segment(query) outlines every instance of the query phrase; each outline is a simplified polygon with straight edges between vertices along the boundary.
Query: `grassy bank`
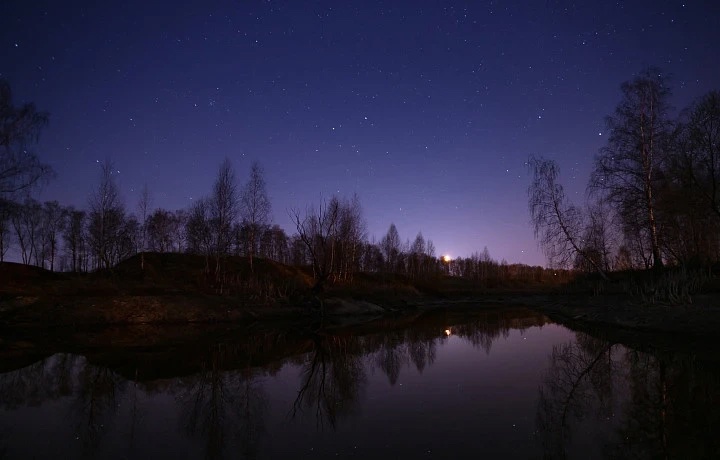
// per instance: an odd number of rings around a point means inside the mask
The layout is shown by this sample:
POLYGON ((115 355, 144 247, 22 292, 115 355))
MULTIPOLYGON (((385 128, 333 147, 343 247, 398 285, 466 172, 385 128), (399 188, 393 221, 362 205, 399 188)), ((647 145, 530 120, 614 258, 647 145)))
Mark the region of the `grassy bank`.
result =
POLYGON ((313 277, 309 270, 257 258, 251 266, 246 258, 230 257, 218 260, 194 255, 145 253, 143 267, 139 256, 127 260, 113 269, 85 274, 55 273, 35 267, 10 263, 0 263, 0 328, 147 324, 224 323, 260 319, 316 318, 322 314, 341 324, 344 318, 377 317, 437 309, 474 309, 492 306, 527 306, 545 314, 557 321, 578 327, 585 325, 628 330, 709 337, 720 327, 720 274, 710 268, 674 268, 659 272, 638 271, 613 273, 608 281, 589 275, 577 276, 569 281, 511 282, 495 284, 491 288, 470 280, 443 275, 418 280, 396 274, 356 273, 351 280, 332 282, 321 295, 313 292, 313 277))
POLYGON ((288 266, 264 259, 255 259, 251 267, 248 258, 226 257, 218 260, 195 255, 147 253, 142 264, 139 255, 127 260, 112 269, 83 274, 50 272, 41 268, 12 263, 0 263, 0 326, 48 324, 57 325, 126 324, 207 322, 229 322, 257 318, 327 315, 336 316, 359 315, 380 315, 436 306, 441 303, 458 302, 476 302, 491 299, 502 299, 505 294, 531 294, 557 287, 550 285, 502 286, 488 290, 471 281, 448 276, 416 279, 394 274, 360 273, 346 280, 332 282, 320 295, 313 291, 313 276, 309 269, 288 266))

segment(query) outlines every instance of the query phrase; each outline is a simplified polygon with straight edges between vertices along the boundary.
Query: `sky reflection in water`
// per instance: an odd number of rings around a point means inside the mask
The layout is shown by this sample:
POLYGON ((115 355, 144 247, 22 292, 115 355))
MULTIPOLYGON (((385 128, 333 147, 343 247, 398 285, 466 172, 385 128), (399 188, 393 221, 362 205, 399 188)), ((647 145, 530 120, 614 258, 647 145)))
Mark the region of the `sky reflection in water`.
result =
POLYGON ((400 325, 389 322, 381 327, 343 330, 321 335, 268 331, 245 332, 243 336, 185 349, 76 354, 58 353, 28 366, 0 375, 0 458, 151 458, 285 458, 290 454, 302 458, 467 458, 481 456, 491 458, 650 458, 663 456, 700 459, 720 452, 714 433, 719 429, 720 411, 713 403, 720 395, 718 362, 708 363, 690 355, 642 353, 549 323, 544 318, 525 311, 497 311, 479 315, 433 316, 400 325))

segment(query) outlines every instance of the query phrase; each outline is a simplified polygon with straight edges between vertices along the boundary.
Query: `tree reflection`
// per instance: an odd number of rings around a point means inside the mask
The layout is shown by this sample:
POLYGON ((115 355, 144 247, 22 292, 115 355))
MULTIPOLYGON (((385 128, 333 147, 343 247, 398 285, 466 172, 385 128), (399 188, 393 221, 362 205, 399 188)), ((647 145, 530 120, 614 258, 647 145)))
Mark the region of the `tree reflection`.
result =
POLYGON ((602 438, 604 457, 613 459, 624 458, 720 458, 720 443, 716 434, 720 429, 720 371, 717 364, 699 360, 695 356, 678 353, 646 352, 623 348, 578 332, 575 342, 554 347, 546 377, 539 391, 537 425, 546 458, 565 458, 575 429, 587 422, 591 423, 596 435, 602 438), (603 432, 603 426, 614 425, 614 429, 603 432))
POLYGON ((74 392, 74 397, 71 407, 71 419, 75 421, 75 434, 83 443, 84 448, 90 453, 95 450, 104 434, 108 432, 111 424, 114 420, 121 399, 128 382, 108 368, 95 366, 83 360, 77 375, 77 385, 74 392))
POLYGON ((623 420, 618 431, 618 442, 607 447, 607 457, 612 458, 720 458, 720 442, 717 435, 720 429, 720 375, 717 366, 709 366, 692 355, 662 353, 652 354, 629 350, 624 358, 629 368, 628 382, 629 397, 623 406, 623 420))
POLYGON ((540 315, 522 311, 504 310, 496 311, 490 310, 473 316, 470 320, 466 320, 452 327, 452 334, 467 340, 474 347, 482 349, 489 356, 494 342, 501 337, 505 339, 509 337, 511 330, 517 330, 522 336, 529 327, 543 326, 546 322, 546 318, 540 315))
POLYGON ((74 385, 73 379, 79 359, 77 355, 57 354, 39 361, 31 365, 8 373, 0 374, 0 392, 3 396, 0 400, 2 407, 9 410, 25 405, 38 405, 47 400, 56 400, 61 397, 69 395, 73 391, 74 385))
POLYGON ((69 416, 77 438, 82 441, 84 448, 90 453, 96 448, 101 437, 107 430, 116 412, 122 389, 125 384, 124 380, 108 368, 94 366, 81 356, 66 354, 56 354, 21 369, 0 375, 0 392, 3 396, 2 405, 3 409, 11 410, 23 406, 33 406, 65 397, 71 397, 69 416))
POLYGON ((409 356, 408 349, 405 345, 406 341, 403 331, 385 336, 382 347, 377 354, 377 365, 386 375, 390 384, 395 385, 398 381, 401 369, 408 361, 409 356))
POLYGON ((432 365, 436 358, 438 345, 447 340, 446 330, 489 353, 493 342, 501 336, 507 337, 511 329, 544 324, 545 319, 537 314, 498 311, 476 316, 472 321, 464 317, 454 321, 443 316, 422 318, 411 326, 362 335, 347 334, 321 335, 314 338, 311 352, 304 355, 299 364, 302 368, 300 389, 291 411, 291 417, 296 417, 305 409, 312 409, 319 429, 327 424, 335 428, 340 418, 352 413, 359 405, 366 382, 366 372, 375 367, 384 373, 390 385, 394 386, 399 380, 403 370, 412 364, 421 374, 428 365, 432 365))
MULTIPOLYGON (((102 445, 121 439, 127 454, 146 448, 141 419, 154 420, 153 396, 170 395, 177 401, 178 423, 183 434, 201 442, 206 458, 232 457, 255 458, 264 436, 268 405, 261 378, 279 371, 285 364, 300 367, 299 389, 292 407, 279 408, 284 413, 289 409, 294 417, 306 412, 319 428, 336 427, 346 417, 356 414, 362 403, 369 372, 380 371, 391 385, 396 385, 404 372, 423 372, 435 362, 438 350, 446 341, 461 339, 489 353, 494 341, 514 328, 544 324, 544 318, 530 314, 493 312, 480 315, 425 314, 414 318, 386 319, 377 323, 353 327, 339 327, 309 336, 296 330, 255 327, 242 334, 226 333, 219 344, 215 338, 180 347, 144 349, 142 353, 129 349, 112 350, 91 348, 87 355, 57 354, 29 366, 0 375, 0 407, 6 410, 10 418, 24 407, 61 399, 68 427, 81 442, 70 449, 82 448, 85 456, 100 456, 102 445)), ((4 442, 13 453, 15 439, 3 439, 0 426, 0 454, 4 442)))
POLYGON ((222 457, 230 436, 235 438, 239 445, 239 452, 235 455, 244 458, 256 458, 259 441, 264 431, 264 421, 267 405, 263 390, 249 367, 243 370, 227 371, 223 370, 224 362, 229 361, 236 350, 232 347, 217 345, 212 351, 201 372, 185 381, 178 397, 181 404, 181 424, 188 435, 201 435, 205 440, 205 457, 211 459, 222 457))
POLYGON ((421 337, 411 336, 407 346, 410 358, 410 359, 420 374, 421 374, 427 365, 432 365, 436 359, 437 351, 436 341, 432 339, 425 339, 421 337))
POLYGON ((359 405, 359 396, 366 381, 365 371, 358 348, 359 343, 355 338, 346 336, 318 336, 314 341, 314 347, 312 352, 308 354, 303 366, 301 374, 301 385, 294 403, 291 414, 293 418, 305 409, 313 410, 317 425, 321 430, 327 422, 334 430, 339 417, 352 413, 359 405))
POLYGON ((543 384, 540 389, 537 417, 537 424, 543 446, 545 458, 567 458, 566 445, 572 435, 572 426, 589 416, 598 417, 612 413, 612 404, 613 384, 612 380, 614 364, 612 351, 614 345, 595 339, 579 332, 575 341, 554 347, 550 359, 550 365, 543 384))

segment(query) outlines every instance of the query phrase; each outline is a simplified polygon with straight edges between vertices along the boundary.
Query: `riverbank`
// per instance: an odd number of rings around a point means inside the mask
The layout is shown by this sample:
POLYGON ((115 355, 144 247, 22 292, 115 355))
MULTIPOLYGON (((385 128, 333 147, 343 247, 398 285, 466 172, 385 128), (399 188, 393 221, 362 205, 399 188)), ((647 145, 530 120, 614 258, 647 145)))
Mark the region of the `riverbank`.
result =
POLYGON ((445 276, 416 282, 396 275, 358 274, 351 283, 333 285, 321 296, 312 295, 312 276, 301 269, 257 259, 253 268, 240 258, 224 261, 224 277, 209 276, 207 258, 178 254, 146 254, 144 269, 136 258, 125 262, 112 271, 80 275, 53 272, 18 264, 0 263, 0 332, 18 329, 84 328, 135 325, 172 325, 228 323, 283 320, 311 323, 321 320, 326 326, 359 324, 385 317, 411 316, 422 312, 438 310, 466 312, 501 307, 527 307, 571 328, 602 328, 631 336, 661 334, 692 343, 696 341, 710 342, 720 327, 720 290, 711 271, 704 279, 686 271, 667 272, 661 279, 644 272, 619 275, 610 283, 593 279, 580 279, 568 284, 538 283, 531 285, 484 288, 469 280, 445 276))
POLYGON ((717 339, 717 332, 720 328, 720 299, 713 295, 700 296, 702 301, 687 305, 640 305, 631 299, 620 297, 609 297, 577 299, 566 296, 554 296, 543 299, 527 299, 522 304, 558 323, 574 330, 580 330, 612 341, 631 345, 637 348, 650 347, 677 350, 696 351, 702 348, 720 349, 717 339))
POLYGON ((423 296, 401 299, 396 298, 384 305, 364 300, 331 297, 322 300, 324 315, 320 314, 318 305, 286 305, 238 304, 229 299, 211 296, 181 294, 149 296, 87 297, 58 299, 15 298, 13 302, 20 305, 0 316, 0 329, 20 328, 121 326, 126 325, 166 325, 232 323, 256 321, 323 321, 329 325, 344 325, 357 324, 384 317, 410 316, 431 311, 468 312, 499 308, 525 307, 547 316, 554 321, 572 327, 614 329, 631 334, 664 334, 679 340, 685 337, 688 341, 713 339, 720 328, 720 301, 713 296, 706 296, 702 304, 678 306, 664 305, 640 305, 623 296, 604 296, 600 297, 535 293, 503 292, 474 297, 452 298, 436 298, 423 296))
POLYGON ((403 314, 427 308, 437 308, 460 300, 476 304, 507 292, 538 292, 558 284, 553 278, 548 285, 539 282, 531 286, 500 286, 491 290, 472 281, 440 274, 420 279, 388 273, 357 273, 351 279, 337 280, 329 284, 321 294, 314 293, 312 272, 305 268, 292 267, 257 258, 251 266, 247 258, 229 257, 218 261, 206 257, 184 254, 161 254, 145 253, 143 260, 136 256, 109 270, 90 273, 56 273, 22 264, 0 263, 0 328, 43 326, 93 326, 110 325, 208 323, 286 318, 327 317, 341 323, 364 321, 373 317, 403 314))
POLYGON ((146 362, 145 373, 153 373, 153 363, 162 362, 165 367, 199 367, 199 361, 207 352, 215 350, 220 342, 224 346, 239 347, 247 357, 238 361, 245 363, 245 358, 254 360, 273 349, 270 359, 301 354, 313 348, 313 342, 333 338, 360 336, 381 332, 390 334, 412 328, 435 337, 446 336, 447 329, 457 324, 477 323, 491 326, 493 331, 504 328, 542 326, 549 321, 545 316, 522 307, 510 308, 502 307, 453 311, 446 308, 436 308, 405 313, 400 315, 319 317, 313 316, 291 316, 232 322, 204 323, 157 323, 102 325, 71 325, 51 326, 47 324, 25 325, 3 330, 0 334, 0 372, 20 368, 57 353, 69 353, 93 356, 93 360, 115 362, 119 365, 137 366, 139 362, 146 362), (181 360, 169 366, 172 360, 181 360))

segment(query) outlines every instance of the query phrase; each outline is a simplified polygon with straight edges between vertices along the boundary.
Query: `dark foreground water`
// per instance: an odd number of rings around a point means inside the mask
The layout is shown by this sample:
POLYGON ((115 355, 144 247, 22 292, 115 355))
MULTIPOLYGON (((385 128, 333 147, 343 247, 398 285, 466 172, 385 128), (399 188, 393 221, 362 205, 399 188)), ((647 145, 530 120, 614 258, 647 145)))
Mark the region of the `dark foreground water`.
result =
POLYGON ((446 314, 314 335, 292 327, 277 330, 256 328, 205 332, 196 342, 174 338, 171 346, 148 345, 148 329, 96 333, 65 347, 76 352, 55 353, 23 367, 0 374, 0 458, 351 458, 394 459, 449 458, 720 458, 720 365, 711 356, 708 360, 691 353, 643 352, 567 329, 530 312, 514 310, 473 314, 446 314))

